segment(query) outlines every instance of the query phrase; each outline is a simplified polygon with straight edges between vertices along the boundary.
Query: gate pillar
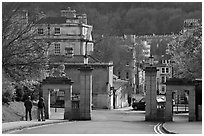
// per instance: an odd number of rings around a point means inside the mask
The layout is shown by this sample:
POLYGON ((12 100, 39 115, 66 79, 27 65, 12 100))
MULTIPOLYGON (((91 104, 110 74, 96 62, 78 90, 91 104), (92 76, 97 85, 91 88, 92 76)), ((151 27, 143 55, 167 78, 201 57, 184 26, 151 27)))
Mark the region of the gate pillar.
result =
POLYGON ((79 69, 80 71, 80 102, 79 106, 80 114, 80 119, 83 120, 91 120, 91 112, 92 96, 92 72, 93 68, 89 67, 91 66, 85 65, 83 66, 79 69))
POLYGON ((72 83, 71 79, 68 79, 67 84, 68 84, 68 88, 66 88, 64 98, 64 119, 67 120, 72 120, 72 85, 73 81, 72 83))
POLYGON ((42 90, 43 88, 43 96, 45 104, 45 119, 49 119, 50 117, 50 90, 47 85, 43 85, 42 90))
POLYGON ((146 110, 145 116, 145 120, 148 121, 153 121, 157 120, 157 103, 156 98, 157 94, 156 87, 156 77, 157 71, 158 71, 156 67, 146 67, 145 72, 146 91, 146 99, 145 97, 146 102, 146 106, 145 110, 146 110))

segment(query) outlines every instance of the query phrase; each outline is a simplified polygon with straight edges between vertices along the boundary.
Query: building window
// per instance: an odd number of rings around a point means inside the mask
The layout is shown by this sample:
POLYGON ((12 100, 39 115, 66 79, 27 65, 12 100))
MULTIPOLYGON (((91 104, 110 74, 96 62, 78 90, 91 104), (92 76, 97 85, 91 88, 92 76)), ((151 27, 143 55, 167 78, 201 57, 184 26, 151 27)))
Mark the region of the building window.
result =
POLYGON ((55 54, 60 54, 60 45, 61 44, 57 43, 55 45, 55 54))
POLYGON ((118 77, 120 80, 121 76, 121 72, 118 72, 118 77))
POLYGON ((169 73, 169 68, 166 68, 166 73, 169 73))
POLYGON ((162 71, 160 72, 165 73, 165 68, 162 68, 162 71))
POLYGON ((167 61, 166 60, 162 60, 162 64, 166 64, 167 61))
POLYGON ((60 28, 55 28, 55 34, 59 35, 60 33, 60 28))
POLYGON ((163 83, 167 82, 165 80, 165 77, 163 76, 161 77, 162 81, 161 82, 163 83))
POLYGON ((129 74, 130 73, 126 72, 126 79, 129 79, 129 74))
POLYGON ((162 94, 165 94, 166 92, 166 87, 164 86, 162 86, 161 91, 162 94))
POLYGON ((44 33, 43 28, 38 28, 38 33, 39 35, 43 35, 44 33))
POLYGON ((73 48, 69 47, 66 47, 65 50, 65 55, 69 56, 73 56, 73 48))

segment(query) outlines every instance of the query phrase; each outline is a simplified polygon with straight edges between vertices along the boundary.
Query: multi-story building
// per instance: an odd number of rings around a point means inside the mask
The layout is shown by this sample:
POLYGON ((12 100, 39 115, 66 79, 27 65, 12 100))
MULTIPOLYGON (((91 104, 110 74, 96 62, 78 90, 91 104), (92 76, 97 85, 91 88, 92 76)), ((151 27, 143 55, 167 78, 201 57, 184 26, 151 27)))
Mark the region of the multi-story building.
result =
MULTIPOLYGON (((84 65, 84 59, 85 55, 88 56, 88 64, 94 68, 92 72, 93 76, 93 96, 92 98, 93 106, 97 108, 113 108, 113 103, 112 99, 113 97, 110 92, 110 87, 113 86, 113 63, 104 63, 92 57, 91 55, 93 51, 94 47, 92 36, 92 26, 87 24, 87 18, 86 14, 77 14, 75 10, 67 9, 61 10, 61 17, 49 17, 43 18, 38 21, 37 28, 37 33, 36 40, 43 40, 50 45, 48 53, 48 58, 49 70, 57 67, 61 64, 65 64, 65 70, 66 76, 70 77, 73 82, 74 80, 73 89, 73 96, 79 96, 80 90, 80 71, 77 69, 84 65)), ((63 99, 63 90, 59 90, 57 99, 63 99)), ((52 99, 54 99, 56 95, 52 95, 52 99)))
POLYGON ((64 55, 70 57, 74 55, 85 55, 85 53, 90 54, 93 52, 93 44, 91 32, 92 32, 92 26, 87 24, 87 18, 86 14, 81 14, 83 15, 76 14, 76 11, 69 8, 68 9, 62 10, 61 11, 61 16, 59 17, 47 17, 42 19, 38 22, 37 29, 38 36, 36 36, 36 38, 43 39, 48 39, 47 42, 50 42, 49 55, 64 55))
POLYGON ((154 65, 156 66, 158 70, 157 75, 157 94, 165 95, 166 93, 166 88, 165 81, 166 83, 167 79, 172 78, 173 75, 172 74, 173 70, 172 72, 171 57, 172 56, 165 54, 167 55, 162 55, 160 59, 157 64, 154 65))

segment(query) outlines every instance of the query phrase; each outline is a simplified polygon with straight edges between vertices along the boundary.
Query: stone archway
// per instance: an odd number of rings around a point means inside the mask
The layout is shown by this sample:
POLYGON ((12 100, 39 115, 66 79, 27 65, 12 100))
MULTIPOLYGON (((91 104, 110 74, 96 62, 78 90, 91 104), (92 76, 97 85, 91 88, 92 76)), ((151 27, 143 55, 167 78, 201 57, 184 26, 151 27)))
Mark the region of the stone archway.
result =
POLYGON ((72 118, 72 109, 71 105, 72 91, 72 86, 73 82, 69 78, 65 77, 48 77, 42 81, 42 94, 45 101, 45 118, 48 119, 50 118, 50 90, 54 89, 58 89, 63 90, 65 91, 64 98, 65 103, 64 104, 65 108, 64 113, 64 119, 71 120, 72 118))
POLYGON ((173 104, 172 98, 172 94, 174 90, 188 90, 189 92, 189 121, 196 121, 196 112, 195 108, 196 110, 195 101, 195 86, 193 82, 185 79, 181 79, 173 78, 169 80, 166 83, 166 89, 167 87, 166 96, 166 107, 165 114, 168 119, 172 121, 173 113, 172 102, 173 104))

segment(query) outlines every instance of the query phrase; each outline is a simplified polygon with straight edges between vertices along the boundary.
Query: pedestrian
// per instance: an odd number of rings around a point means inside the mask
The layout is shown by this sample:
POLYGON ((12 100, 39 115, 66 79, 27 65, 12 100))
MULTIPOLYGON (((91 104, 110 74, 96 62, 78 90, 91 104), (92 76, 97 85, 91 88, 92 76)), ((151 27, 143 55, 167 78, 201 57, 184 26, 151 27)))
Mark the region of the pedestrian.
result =
POLYGON ((128 105, 131 106, 131 98, 132 97, 128 96, 128 105))
POLYGON ((28 114, 29 112, 29 117, 31 122, 32 118, 31 112, 33 104, 31 100, 31 98, 29 95, 27 99, 24 103, 26 115, 25 118, 26 116, 26 122, 28 119, 28 114))
POLYGON ((44 115, 45 109, 45 105, 43 97, 40 97, 38 104, 38 121, 42 121, 40 120, 45 121, 45 116, 44 115))

